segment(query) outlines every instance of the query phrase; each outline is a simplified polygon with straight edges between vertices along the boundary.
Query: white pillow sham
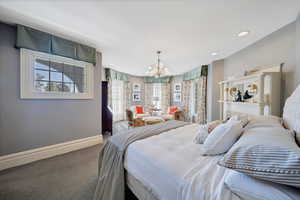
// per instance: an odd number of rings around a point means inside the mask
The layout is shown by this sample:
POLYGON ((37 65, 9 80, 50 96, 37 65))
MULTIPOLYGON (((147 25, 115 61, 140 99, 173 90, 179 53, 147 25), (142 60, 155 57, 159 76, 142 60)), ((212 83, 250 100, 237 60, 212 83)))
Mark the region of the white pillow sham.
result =
POLYGON ((200 126, 197 133, 196 137, 194 138, 194 142, 197 144, 203 144, 205 140, 210 133, 211 132, 218 126, 224 122, 220 120, 216 120, 211 122, 210 122, 204 125, 200 125, 200 126))
POLYGON ((248 115, 244 114, 246 115, 235 115, 231 117, 228 121, 233 121, 231 120, 240 121, 241 122, 243 127, 245 127, 248 123, 249 122, 248 115))
POLYGON ((249 122, 245 128, 250 129, 250 128, 261 127, 267 127, 273 126, 282 127, 282 119, 276 116, 269 115, 269 116, 248 116, 249 122))
POLYGON ((242 173, 237 172, 230 170, 225 179, 225 183, 228 188, 235 194, 245 200, 300 200, 300 190, 291 187, 265 181, 256 179, 242 173))
POLYGON ((208 129, 208 125, 200 125, 199 130, 198 128, 198 132, 195 138, 194 139, 194 143, 199 144, 203 144, 209 134, 208 129))
POLYGON ((239 138, 243 131, 243 129, 242 125, 240 121, 232 120, 227 122, 216 127, 208 136, 204 142, 201 148, 201 151, 202 155, 216 155, 226 153, 236 141, 239 138))

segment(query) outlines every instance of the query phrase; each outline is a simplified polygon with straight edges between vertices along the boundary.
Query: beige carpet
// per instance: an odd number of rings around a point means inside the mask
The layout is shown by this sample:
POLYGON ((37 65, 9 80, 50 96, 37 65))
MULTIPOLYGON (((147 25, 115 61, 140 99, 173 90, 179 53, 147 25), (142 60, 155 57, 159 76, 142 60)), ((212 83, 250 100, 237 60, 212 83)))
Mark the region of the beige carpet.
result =
POLYGON ((33 163, 27 165, 6 170, 0 172, 0 199, 3 200, 92 200, 94 190, 96 185, 97 175, 97 165, 98 155, 100 148, 100 144, 89 148, 44 160, 33 163))

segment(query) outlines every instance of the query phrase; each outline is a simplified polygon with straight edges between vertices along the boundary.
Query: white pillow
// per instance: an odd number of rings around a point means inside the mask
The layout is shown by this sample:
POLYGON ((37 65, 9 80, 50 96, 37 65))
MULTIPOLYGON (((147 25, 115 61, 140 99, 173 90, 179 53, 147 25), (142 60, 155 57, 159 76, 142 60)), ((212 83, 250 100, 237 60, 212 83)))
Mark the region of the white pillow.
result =
POLYGON ((202 146, 202 155, 216 155, 224 153, 228 151, 240 136, 242 134, 243 130, 243 129, 242 125, 240 121, 232 120, 224 124, 222 124, 218 126, 209 134, 204 143, 202 146))
POLYGON ((230 121, 234 120, 239 121, 241 122, 243 127, 245 127, 248 123, 249 122, 248 115, 244 114, 246 115, 236 115, 232 116, 229 120, 230 121))
POLYGON ((208 125, 201 125, 198 130, 198 132, 195 138, 194 139, 194 143, 199 144, 203 144, 205 140, 209 134, 208 129, 208 125))
POLYGON ((225 183, 228 188, 235 194, 240 197, 244 200, 300 200, 300 190, 298 189, 283 185, 260 180, 251 177, 242 173, 237 172, 230 170, 225 179, 225 183))
POLYGON ((265 116, 261 115, 263 116, 249 116, 249 122, 246 127, 247 129, 257 127, 268 127, 272 126, 283 127, 282 124, 282 119, 276 116, 268 115, 270 116, 265 116))

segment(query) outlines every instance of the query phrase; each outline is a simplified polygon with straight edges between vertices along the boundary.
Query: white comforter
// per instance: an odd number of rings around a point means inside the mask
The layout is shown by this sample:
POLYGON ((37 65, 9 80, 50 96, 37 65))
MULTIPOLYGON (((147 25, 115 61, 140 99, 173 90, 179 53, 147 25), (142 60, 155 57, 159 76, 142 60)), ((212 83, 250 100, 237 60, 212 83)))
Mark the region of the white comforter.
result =
POLYGON ((239 199, 230 192, 226 187, 224 183, 224 178, 229 170, 216 165, 221 156, 201 156, 200 151, 201 145, 193 143, 193 139, 197 133, 199 125, 193 124, 187 126, 175 129, 159 135, 135 142, 128 147, 125 157, 125 167, 127 171, 141 182, 158 196, 160 200, 228 200, 239 199))

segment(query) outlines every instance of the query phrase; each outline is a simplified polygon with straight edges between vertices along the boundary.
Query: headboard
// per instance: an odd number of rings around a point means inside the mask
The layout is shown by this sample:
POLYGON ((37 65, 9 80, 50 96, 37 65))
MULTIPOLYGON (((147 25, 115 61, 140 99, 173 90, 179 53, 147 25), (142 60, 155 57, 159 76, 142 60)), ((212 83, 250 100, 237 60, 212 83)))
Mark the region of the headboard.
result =
POLYGON ((300 144, 300 84, 290 97, 286 100, 283 113, 283 118, 285 127, 286 127, 294 131, 295 131, 298 144, 300 144))

